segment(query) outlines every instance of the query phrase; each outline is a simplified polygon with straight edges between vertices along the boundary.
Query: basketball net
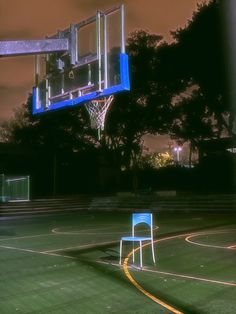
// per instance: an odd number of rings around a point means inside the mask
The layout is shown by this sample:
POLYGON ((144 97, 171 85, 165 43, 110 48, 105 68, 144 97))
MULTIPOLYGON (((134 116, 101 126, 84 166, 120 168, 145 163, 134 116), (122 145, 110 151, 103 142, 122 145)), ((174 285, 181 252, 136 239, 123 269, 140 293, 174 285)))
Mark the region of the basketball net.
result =
POLYGON ((91 128, 99 130, 98 131, 98 136, 100 140, 100 132, 104 130, 106 114, 109 107, 113 100, 113 95, 110 95, 112 96, 101 98, 103 99, 98 99, 92 100, 84 104, 90 116, 91 128))

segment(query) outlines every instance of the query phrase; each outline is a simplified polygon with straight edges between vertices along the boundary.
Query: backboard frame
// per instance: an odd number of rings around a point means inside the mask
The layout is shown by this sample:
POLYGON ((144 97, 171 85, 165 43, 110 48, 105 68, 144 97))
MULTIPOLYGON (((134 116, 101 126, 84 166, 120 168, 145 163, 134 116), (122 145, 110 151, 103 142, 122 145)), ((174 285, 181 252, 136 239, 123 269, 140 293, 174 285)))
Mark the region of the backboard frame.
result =
MULTIPOLYGON (((95 91, 90 82, 86 85, 77 88, 73 90, 64 91, 64 83, 62 83, 61 92, 54 96, 51 96, 50 92, 51 88, 50 83, 50 74, 45 76, 45 104, 40 99, 40 84, 39 77, 40 73, 39 60, 39 56, 36 56, 35 77, 36 86, 33 89, 33 114, 37 114, 67 107, 72 107, 96 99, 110 96, 121 92, 130 90, 129 71, 129 65, 128 56, 125 52, 124 14, 124 6, 122 5, 113 8, 104 12, 98 11, 96 15, 77 24, 70 25, 70 28, 60 31, 55 35, 50 38, 55 39, 68 38, 69 48, 67 56, 73 69, 80 69, 80 67, 89 65, 95 62, 98 69, 98 80, 95 91), (119 80, 118 84, 110 85, 108 83, 108 73, 107 20, 108 17, 118 12, 120 15, 120 52, 118 56, 119 68, 119 80), (80 56, 78 49, 78 32, 91 23, 96 23, 96 52, 87 56, 80 56)), ((64 78, 65 65, 60 57, 57 62, 57 68, 64 78)), ((50 57, 50 54, 46 55, 47 61, 50 57)))

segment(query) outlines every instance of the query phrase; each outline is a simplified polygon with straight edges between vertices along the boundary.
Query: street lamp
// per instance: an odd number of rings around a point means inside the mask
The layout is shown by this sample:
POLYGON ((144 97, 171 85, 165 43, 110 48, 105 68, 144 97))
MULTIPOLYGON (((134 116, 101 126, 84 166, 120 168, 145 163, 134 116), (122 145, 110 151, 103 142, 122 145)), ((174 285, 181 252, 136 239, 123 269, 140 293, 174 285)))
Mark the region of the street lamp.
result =
POLYGON ((176 147, 174 147, 174 152, 175 150, 177 158, 177 162, 179 165, 180 157, 180 152, 182 151, 182 147, 178 146, 176 147))

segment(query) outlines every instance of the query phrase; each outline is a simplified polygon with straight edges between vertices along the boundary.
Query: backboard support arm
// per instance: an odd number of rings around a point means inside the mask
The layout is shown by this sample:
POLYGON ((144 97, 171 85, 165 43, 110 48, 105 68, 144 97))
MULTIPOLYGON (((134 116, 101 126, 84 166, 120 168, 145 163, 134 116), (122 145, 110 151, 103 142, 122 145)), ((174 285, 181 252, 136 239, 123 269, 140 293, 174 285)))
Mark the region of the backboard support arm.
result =
POLYGON ((52 53, 57 52, 65 52, 69 50, 69 43, 68 39, 64 38, 59 38, 61 39, 55 39, 33 40, 29 40, 7 41, 0 41, 0 57, 5 57, 25 55, 44 54, 52 53))

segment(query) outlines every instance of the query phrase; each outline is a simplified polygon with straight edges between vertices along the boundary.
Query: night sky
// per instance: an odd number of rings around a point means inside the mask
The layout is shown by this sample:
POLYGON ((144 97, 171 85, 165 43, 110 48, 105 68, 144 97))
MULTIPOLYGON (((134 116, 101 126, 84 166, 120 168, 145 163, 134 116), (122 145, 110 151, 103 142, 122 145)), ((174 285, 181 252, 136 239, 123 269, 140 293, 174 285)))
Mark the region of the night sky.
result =
MULTIPOLYGON (((102 10, 110 8, 114 5, 122 3, 120 1, 112 0, 43 0, 39 1, 33 0, 0 0, 0 40, 41 39, 54 34, 60 29, 65 29, 72 23, 76 23, 95 14, 98 9, 102 10)), ((126 17, 126 35, 136 29, 145 29, 151 32, 163 35, 166 40, 171 40, 170 31, 186 25, 188 19, 191 19, 193 11, 197 10, 197 3, 204 2, 201 0, 124 0, 126 17)), ((23 57, 0 58, 0 100, 1 108, 0 121, 7 119, 12 115, 13 109, 25 101, 34 83, 34 57, 31 56, 23 57)))

